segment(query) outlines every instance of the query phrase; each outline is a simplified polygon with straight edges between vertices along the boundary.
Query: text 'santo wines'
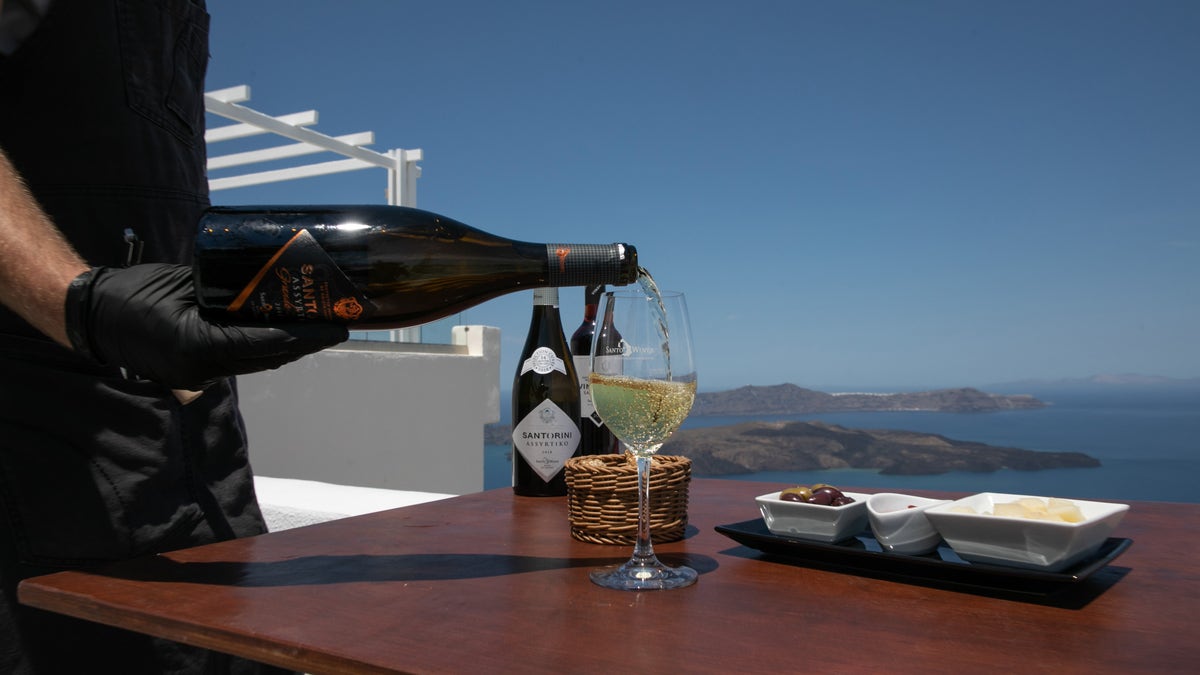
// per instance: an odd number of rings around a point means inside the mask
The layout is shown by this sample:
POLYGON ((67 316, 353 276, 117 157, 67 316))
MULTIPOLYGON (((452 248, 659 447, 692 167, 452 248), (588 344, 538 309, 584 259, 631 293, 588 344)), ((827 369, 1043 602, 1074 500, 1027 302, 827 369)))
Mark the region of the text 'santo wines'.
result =
POLYGON ((232 313, 236 318, 252 322, 317 321, 339 322, 358 329, 403 327, 432 321, 503 294, 527 288, 633 283, 639 275, 635 248, 626 244, 569 244, 521 242, 490 234, 431 212, 404 207, 369 206, 252 207, 211 207, 202 218, 196 238, 194 276, 198 302, 205 311, 232 313))
POLYGON ((610 311, 597 337, 596 324, 599 302, 604 286, 588 286, 585 291, 585 308, 583 321, 570 338, 570 345, 576 370, 580 383, 580 409, 581 455, 611 454, 620 452, 618 439, 614 436, 597 413, 591 397, 588 377, 592 370, 591 352, 593 339, 599 339, 601 348, 596 357, 603 360, 608 346, 619 344, 620 338, 612 325, 612 316, 610 311))
POLYGON ((516 494, 530 496, 565 496, 567 489, 563 468, 566 461, 578 454, 580 439, 579 427, 580 395, 579 384, 559 315, 557 288, 546 288, 534 290, 534 305, 529 332, 519 361, 512 391, 513 490, 516 494))

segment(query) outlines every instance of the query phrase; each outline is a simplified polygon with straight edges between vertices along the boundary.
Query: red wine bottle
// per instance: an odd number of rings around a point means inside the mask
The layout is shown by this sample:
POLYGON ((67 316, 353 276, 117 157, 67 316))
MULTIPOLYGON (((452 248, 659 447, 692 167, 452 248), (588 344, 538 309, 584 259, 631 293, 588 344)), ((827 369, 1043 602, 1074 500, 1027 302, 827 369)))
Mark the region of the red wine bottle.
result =
POLYGON ((579 454, 580 431, 578 426, 580 405, 579 384, 559 315, 557 287, 534 290, 534 305, 529 332, 519 361, 512 391, 513 490, 516 494, 528 496, 561 496, 567 493, 564 470, 565 461, 579 454))
POLYGON ((619 453, 619 442, 600 418, 592 401, 588 376, 591 371, 591 350, 595 333, 599 301, 604 287, 599 285, 586 287, 585 294, 584 319, 569 340, 575 368, 580 382, 580 415, 579 424, 581 436, 581 455, 590 455, 619 453))
POLYGON ((569 244, 516 242, 430 212, 402 206, 212 207, 202 217, 196 237, 193 270, 198 302, 205 311, 249 322, 324 321, 343 323, 354 329, 394 328, 430 322, 503 294, 527 288, 633 283, 638 277, 637 252, 630 244, 569 244))

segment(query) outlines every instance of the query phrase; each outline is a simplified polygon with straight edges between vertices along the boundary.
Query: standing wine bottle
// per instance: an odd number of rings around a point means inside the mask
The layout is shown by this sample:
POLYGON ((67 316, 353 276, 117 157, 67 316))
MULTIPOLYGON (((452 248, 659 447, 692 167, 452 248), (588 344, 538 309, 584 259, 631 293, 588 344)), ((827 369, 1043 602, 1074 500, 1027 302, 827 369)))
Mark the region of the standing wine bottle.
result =
POLYGON ((580 438, 578 425, 580 405, 579 384, 559 315, 557 288, 539 288, 534 291, 534 304, 530 328, 520 359, 512 390, 513 489, 516 494, 530 496, 565 496, 567 489, 563 468, 566 461, 578 453, 580 438))
POLYGON ((527 288, 633 283, 639 275, 635 248, 626 244, 534 244, 492 235, 440 215, 416 209, 391 206, 335 206, 289 207, 212 207, 202 217, 196 238, 193 271, 198 303, 206 311, 253 322, 324 321, 343 323, 354 329, 394 328, 429 322, 503 294, 527 288))
POLYGON ((588 377, 591 371, 591 350, 596 327, 599 299, 603 291, 603 284, 585 288, 585 307, 583 320, 570 339, 570 346, 576 371, 580 384, 580 413, 579 424, 581 436, 581 455, 611 454, 619 452, 619 441, 611 432, 599 416, 592 401, 588 377))

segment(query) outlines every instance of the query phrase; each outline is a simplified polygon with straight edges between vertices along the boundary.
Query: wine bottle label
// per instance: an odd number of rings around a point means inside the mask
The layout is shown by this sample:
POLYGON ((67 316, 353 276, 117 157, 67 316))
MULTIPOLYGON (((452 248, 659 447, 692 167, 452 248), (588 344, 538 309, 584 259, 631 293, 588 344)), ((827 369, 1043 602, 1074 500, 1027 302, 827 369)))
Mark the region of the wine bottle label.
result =
POLYGON ((532 353, 522 364, 520 371, 520 376, 532 371, 540 375, 546 375, 555 370, 566 375, 567 371, 565 363, 551 348, 542 346, 535 349, 532 353))
POLYGON ((573 418, 549 399, 545 400, 529 412, 513 429, 512 438, 514 447, 534 471, 544 480, 548 482, 562 469, 566 461, 571 458, 580 442, 580 432, 573 418))
POLYGON ((301 230, 276 252, 228 307, 228 311, 250 316, 257 320, 270 322, 316 320, 346 323, 368 318, 373 314, 374 307, 334 262, 307 229, 301 230))
POLYGON ((603 422, 596 411, 590 392, 590 382, 588 378, 591 368, 591 356, 574 356, 573 360, 580 384, 580 395, 581 419, 588 419, 597 427, 602 426, 603 422))

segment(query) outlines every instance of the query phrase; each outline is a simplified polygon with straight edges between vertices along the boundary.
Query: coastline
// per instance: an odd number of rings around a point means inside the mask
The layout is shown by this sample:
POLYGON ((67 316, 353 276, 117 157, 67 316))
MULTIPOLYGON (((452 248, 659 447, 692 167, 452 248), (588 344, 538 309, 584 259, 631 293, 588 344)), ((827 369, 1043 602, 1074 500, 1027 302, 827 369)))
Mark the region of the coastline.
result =
MULTIPOLYGON (((717 478, 761 481, 778 490, 779 484, 825 482, 882 490, 937 489, 966 492, 992 491, 1121 501, 1134 500, 1200 503, 1200 483, 1193 478, 1200 474, 1200 390, 1134 388, 1117 390, 1050 390, 1036 392, 1047 404, 1044 408, 973 414, 926 412, 854 412, 800 415, 722 416, 691 416, 684 422, 684 429, 735 423, 751 420, 816 420, 856 428, 899 428, 1004 446, 1049 451, 1082 452, 1101 460, 1100 468, 1049 469, 1030 472, 1003 470, 992 473, 953 472, 934 476, 881 476, 871 470, 830 470, 812 473, 770 472, 721 476, 717 478)), ((510 485, 512 467, 505 457, 508 446, 490 446, 485 449, 485 487, 490 489, 510 485)))

